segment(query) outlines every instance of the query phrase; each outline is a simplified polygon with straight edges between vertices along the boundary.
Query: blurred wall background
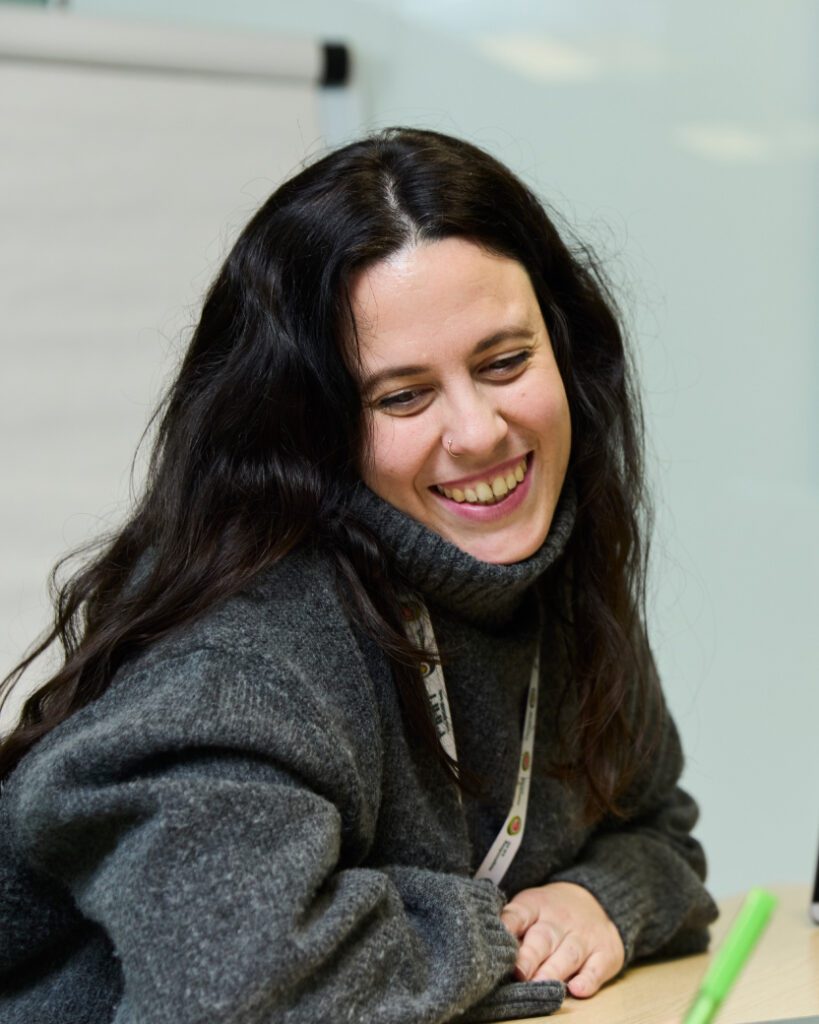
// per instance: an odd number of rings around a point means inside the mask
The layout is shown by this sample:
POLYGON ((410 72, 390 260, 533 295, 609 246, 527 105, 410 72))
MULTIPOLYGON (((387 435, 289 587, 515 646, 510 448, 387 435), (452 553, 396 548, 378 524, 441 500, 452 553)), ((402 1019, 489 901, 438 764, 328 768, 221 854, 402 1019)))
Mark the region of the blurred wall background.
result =
MULTIPOLYGON (((758 0, 626 0, 617 4, 544 0, 302 0, 298 4, 249 0, 74 0, 65 6, 78 14, 277 31, 343 41, 353 49, 353 85, 320 94, 320 133, 304 138, 304 156, 389 123, 419 125, 465 136, 509 163, 598 251, 619 292, 641 368, 649 438, 649 464, 657 502, 650 612, 654 648, 688 756, 685 781, 703 808, 698 833, 709 853, 711 886, 718 897, 758 884, 807 880, 814 870, 819 819, 817 733, 819 718, 819 618, 815 582, 819 573, 819 365, 817 289, 819 278, 819 79, 815 57, 819 36, 819 6, 812 0, 791 0, 785 7, 758 0)), ((42 554, 46 566, 76 537, 60 512, 49 525, 54 547, 42 554)), ((112 493, 121 488, 131 451, 105 452, 112 493)), ((24 520, 31 498, 17 488, 6 463, 4 493, 24 520)), ((15 600, 42 600, 42 579, 15 583, 15 600)), ((123 356, 101 352, 100 376, 116 381, 123 356)), ((158 369, 143 396, 145 418, 161 383, 158 369)), ((15 338, 2 336, 3 363, 14 357, 15 338)), ((0 537, 0 557, 11 554, 20 538, 0 537)), ((141 323, 134 331, 160 334, 160 323, 141 323)), ((205 286, 198 263, 190 279, 201 292, 205 286)), ((92 520, 100 508, 80 508, 92 520)))

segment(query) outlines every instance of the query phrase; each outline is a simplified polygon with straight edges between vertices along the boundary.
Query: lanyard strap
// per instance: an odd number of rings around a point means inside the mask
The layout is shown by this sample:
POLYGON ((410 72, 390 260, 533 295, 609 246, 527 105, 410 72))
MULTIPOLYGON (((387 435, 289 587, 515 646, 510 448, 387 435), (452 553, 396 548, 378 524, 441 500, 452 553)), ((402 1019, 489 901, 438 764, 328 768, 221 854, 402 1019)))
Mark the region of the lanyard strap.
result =
MULTIPOLYGON (((503 825, 474 876, 479 879, 487 878, 498 886, 509 868, 522 842, 526 821, 534 748, 539 682, 539 644, 531 671, 521 743, 521 750, 514 799, 503 825)), ((428 611, 424 605, 413 602, 404 606, 407 634, 418 646, 434 654, 435 664, 422 663, 421 672, 439 741, 444 751, 457 764, 457 753, 447 693, 437 645, 428 611)))

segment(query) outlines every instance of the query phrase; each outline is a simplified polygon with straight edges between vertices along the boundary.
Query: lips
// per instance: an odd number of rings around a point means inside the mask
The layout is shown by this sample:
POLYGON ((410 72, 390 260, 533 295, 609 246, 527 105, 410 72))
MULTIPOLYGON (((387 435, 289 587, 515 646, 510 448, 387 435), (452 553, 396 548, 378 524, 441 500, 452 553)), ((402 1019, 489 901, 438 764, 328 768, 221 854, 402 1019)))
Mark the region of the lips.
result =
POLYGON ((443 485, 435 485, 434 490, 459 504, 466 503, 481 505, 491 505, 504 500, 525 478, 527 470, 527 461, 526 456, 499 466, 483 475, 476 475, 443 485))

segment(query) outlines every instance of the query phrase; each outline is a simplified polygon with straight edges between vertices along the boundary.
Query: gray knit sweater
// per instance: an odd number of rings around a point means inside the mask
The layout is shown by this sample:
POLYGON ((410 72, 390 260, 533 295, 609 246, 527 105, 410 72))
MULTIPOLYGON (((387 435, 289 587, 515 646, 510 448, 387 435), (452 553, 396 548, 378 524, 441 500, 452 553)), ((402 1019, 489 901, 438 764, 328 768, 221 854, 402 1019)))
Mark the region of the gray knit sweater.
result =
POLYGON ((502 567, 476 561, 368 493, 360 513, 394 553, 396 563, 426 597, 441 650, 460 761, 491 781, 488 798, 459 800, 440 768, 408 741, 388 666, 381 652, 348 624, 327 559, 302 550, 259 576, 251 587, 126 665, 103 696, 51 732, 22 761, 0 798, 0 1020, 5 1024, 304 1024, 325 1020, 393 1024, 497 1020, 552 1012, 564 997, 562 984, 512 982, 516 945, 499 921, 503 902, 522 888, 560 879, 582 884, 597 897, 621 932, 628 962, 644 955, 702 950, 715 909, 702 884, 705 860, 690 834, 697 808, 676 785, 682 764, 677 734, 665 711, 663 746, 640 786, 641 804, 632 822, 589 829, 578 824, 578 798, 542 771, 555 744, 554 705, 559 664, 548 627, 541 635, 542 680, 530 805, 524 840, 500 891, 472 877, 511 805, 519 750, 521 711, 539 628, 531 586, 556 560, 571 528, 572 509, 564 500, 544 548, 524 562, 502 567))

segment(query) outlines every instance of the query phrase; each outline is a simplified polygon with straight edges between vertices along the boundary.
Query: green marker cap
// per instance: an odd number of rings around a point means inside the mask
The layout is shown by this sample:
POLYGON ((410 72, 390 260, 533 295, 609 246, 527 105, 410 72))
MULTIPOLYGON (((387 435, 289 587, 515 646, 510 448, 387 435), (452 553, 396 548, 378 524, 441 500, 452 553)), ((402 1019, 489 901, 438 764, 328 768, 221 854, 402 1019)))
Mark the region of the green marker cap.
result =
POLYGON ((769 920, 777 901, 772 894, 763 889, 755 888, 750 891, 729 933, 723 941, 704 978, 696 999, 684 1019, 684 1024, 709 1024, 747 960, 769 920))

